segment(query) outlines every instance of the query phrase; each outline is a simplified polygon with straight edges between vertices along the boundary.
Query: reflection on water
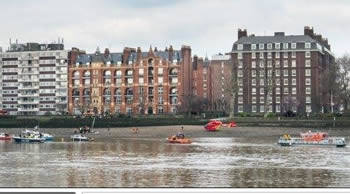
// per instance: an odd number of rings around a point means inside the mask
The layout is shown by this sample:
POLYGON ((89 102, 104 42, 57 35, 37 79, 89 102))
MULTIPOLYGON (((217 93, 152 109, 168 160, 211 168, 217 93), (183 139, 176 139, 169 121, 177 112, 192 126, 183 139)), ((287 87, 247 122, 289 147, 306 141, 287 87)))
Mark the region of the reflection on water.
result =
POLYGON ((346 187, 350 186, 350 156, 348 148, 323 147, 280 147, 274 143, 275 139, 262 139, 258 140, 245 138, 194 138, 195 143, 188 145, 181 145, 167 144, 161 139, 121 139, 115 142, 73 143, 54 142, 39 144, 15 144, 11 142, 0 142, 0 186, 5 187, 346 187))

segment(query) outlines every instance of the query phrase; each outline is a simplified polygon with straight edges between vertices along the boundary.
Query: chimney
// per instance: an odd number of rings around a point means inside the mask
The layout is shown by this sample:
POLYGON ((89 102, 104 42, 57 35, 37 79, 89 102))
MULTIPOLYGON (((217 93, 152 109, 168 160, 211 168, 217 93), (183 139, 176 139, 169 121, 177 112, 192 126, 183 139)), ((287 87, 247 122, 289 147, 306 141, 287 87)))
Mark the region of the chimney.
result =
POLYGON ((110 52, 108 48, 105 48, 104 55, 105 59, 106 58, 109 56, 110 52))
POLYGON ((245 28, 244 30, 238 29, 238 39, 240 39, 242 37, 247 37, 247 31, 245 28))
POLYGON ((312 38, 314 38, 314 33, 313 28, 308 27, 310 26, 305 26, 304 29, 304 35, 307 35, 311 37, 312 38))

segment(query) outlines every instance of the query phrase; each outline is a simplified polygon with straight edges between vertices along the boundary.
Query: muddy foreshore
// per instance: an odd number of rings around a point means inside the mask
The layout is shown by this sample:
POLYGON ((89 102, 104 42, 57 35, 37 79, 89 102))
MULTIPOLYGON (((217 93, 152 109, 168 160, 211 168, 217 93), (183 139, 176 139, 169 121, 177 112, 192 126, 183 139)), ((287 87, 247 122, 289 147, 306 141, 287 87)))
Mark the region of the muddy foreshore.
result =
MULTIPOLYGON (((232 137, 255 138, 266 138, 277 137, 286 133, 293 135, 298 135, 302 132, 306 132, 311 129, 301 128, 282 128, 260 127, 245 127, 223 128, 216 132, 211 132, 207 131, 201 126, 183 125, 184 130, 183 131, 187 137, 193 138, 206 137, 232 137)), ((135 138, 139 139, 146 138, 165 138, 174 134, 182 130, 180 126, 155 126, 153 127, 150 126, 146 127, 138 127, 138 132, 134 133, 130 127, 120 128, 95 128, 91 133, 87 133, 86 136, 94 138, 97 141, 105 141, 109 139, 128 138, 135 138)), ((65 142, 70 140, 70 136, 79 129, 71 128, 43 128, 39 131, 54 135, 56 141, 61 141, 63 137, 65 142)), ((337 128, 335 129, 319 129, 318 131, 328 132, 330 136, 339 136, 350 137, 350 129, 341 129, 337 128)), ((14 128, 6 129, 1 128, 0 131, 11 134, 18 134, 25 129, 14 128)))

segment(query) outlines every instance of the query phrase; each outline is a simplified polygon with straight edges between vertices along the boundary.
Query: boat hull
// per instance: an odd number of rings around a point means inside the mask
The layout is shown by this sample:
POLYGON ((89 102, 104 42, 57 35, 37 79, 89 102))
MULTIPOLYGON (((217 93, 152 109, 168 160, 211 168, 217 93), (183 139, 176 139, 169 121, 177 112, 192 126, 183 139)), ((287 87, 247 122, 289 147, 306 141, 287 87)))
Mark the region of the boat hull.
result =
POLYGON ((278 144, 279 144, 282 146, 302 145, 324 145, 340 147, 345 147, 346 145, 345 138, 339 137, 332 137, 334 138, 330 138, 324 139, 320 141, 307 141, 301 138, 297 138, 285 139, 281 138, 278 140, 278 144))
POLYGON ((190 144, 193 142, 191 140, 186 138, 182 139, 179 139, 167 138, 167 142, 169 143, 180 144, 190 144))
POLYGON ((0 137, 0 140, 7 141, 11 140, 13 138, 11 137, 0 137))
POLYGON ((42 143, 46 140, 43 138, 25 138, 17 137, 13 137, 14 141, 17 143, 42 143))

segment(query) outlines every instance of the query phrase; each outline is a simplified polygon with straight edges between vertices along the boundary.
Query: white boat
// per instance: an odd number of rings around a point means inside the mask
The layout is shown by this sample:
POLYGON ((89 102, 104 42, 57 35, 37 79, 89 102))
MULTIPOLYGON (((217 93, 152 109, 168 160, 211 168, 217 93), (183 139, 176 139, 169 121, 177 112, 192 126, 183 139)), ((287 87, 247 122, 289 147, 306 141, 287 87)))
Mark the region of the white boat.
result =
POLYGON ((302 145, 334 145, 337 147, 344 147, 346 146, 346 142, 344 137, 328 137, 328 134, 323 132, 314 132, 309 131, 308 133, 301 133, 301 137, 291 137, 290 135, 286 134, 279 138, 278 143, 282 146, 302 145))
MULTIPOLYGON (((40 133, 39 131, 35 130, 30 130, 26 129, 25 131, 22 131, 22 134, 28 134, 28 135, 32 134, 36 136, 39 136, 40 138, 44 138, 46 142, 47 141, 51 141, 53 140, 53 136, 47 133, 40 133)), ((37 129, 37 128, 38 127, 34 128, 37 129)))
POLYGON ((78 142, 83 141, 89 141, 89 138, 80 134, 75 134, 77 135, 72 135, 71 138, 73 141, 80 141, 78 142))

